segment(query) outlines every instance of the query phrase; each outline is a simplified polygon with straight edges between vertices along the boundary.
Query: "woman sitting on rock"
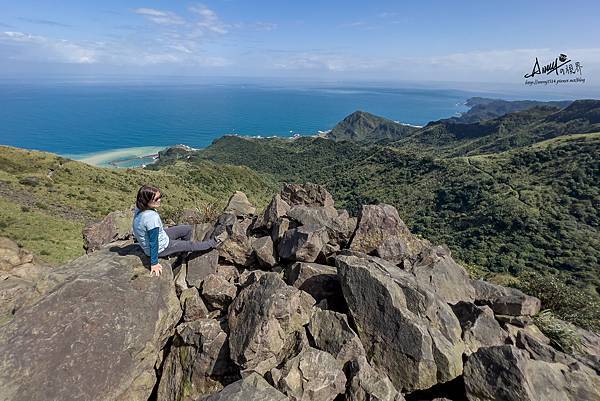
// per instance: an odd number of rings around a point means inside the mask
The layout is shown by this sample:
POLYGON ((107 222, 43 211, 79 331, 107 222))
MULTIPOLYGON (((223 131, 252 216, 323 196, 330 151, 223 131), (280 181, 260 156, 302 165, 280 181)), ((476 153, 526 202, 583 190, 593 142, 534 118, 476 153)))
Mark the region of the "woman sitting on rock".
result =
POLYGON ((203 251, 217 246, 224 240, 219 237, 205 241, 192 241, 193 229, 192 225, 180 225, 164 228, 159 214, 155 209, 161 205, 162 196, 159 189, 152 186, 144 185, 138 190, 133 221, 133 233, 144 253, 150 257, 151 270, 150 275, 156 274, 157 278, 161 273, 163 268, 158 262, 158 258, 181 252, 203 251))

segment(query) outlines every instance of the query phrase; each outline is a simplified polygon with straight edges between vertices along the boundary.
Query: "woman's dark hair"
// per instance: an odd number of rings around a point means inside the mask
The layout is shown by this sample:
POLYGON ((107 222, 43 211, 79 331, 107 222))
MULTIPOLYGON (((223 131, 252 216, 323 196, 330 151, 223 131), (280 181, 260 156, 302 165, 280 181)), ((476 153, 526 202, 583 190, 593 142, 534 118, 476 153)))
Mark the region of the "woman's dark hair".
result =
POLYGON ((152 201, 160 190, 156 187, 147 185, 143 185, 138 191, 136 199, 136 207, 141 211, 150 209, 148 203, 152 201))

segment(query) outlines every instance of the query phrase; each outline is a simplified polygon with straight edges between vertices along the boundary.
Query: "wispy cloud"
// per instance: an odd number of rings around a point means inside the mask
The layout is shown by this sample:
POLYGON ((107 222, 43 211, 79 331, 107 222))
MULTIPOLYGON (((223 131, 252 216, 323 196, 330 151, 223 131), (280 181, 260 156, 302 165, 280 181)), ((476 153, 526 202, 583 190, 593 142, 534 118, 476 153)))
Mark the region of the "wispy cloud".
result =
POLYGON ((43 19, 33 19, 29 18, 19 17, 19 20, 33 24, 44 25, 61 27, 65 27, 69 28, 73 26, 71 25, 56 21, 43 19))
POLYGON ((8 31, 0 33, 0 43, 11 45, 20 45, 9 56, 10 59, 32 60, 61 62, 81 64, 86 64, 93 63, 97 61, 95 49, 64 40, 52 40, 42 36, 28 34, 21 32, 8 31))
POLYGON ((153 22, 158 24, 169 25, 180 25, 185 24, 185 20, 181 17, 175 13, 170 11, 166 11, 150 8, 138 8, 133 10, 134 13, 144 16, 147 19, 153 22))
POLYGON ((195 25, 200 28, 204 29, 217 34, 224 34, 228 33, 229 26, 221 21, 220 19, 214 11, 203 5, 199 5, 197 6, 193 6, 188 9, 195 14, 201 18, 195 22, 195 25))

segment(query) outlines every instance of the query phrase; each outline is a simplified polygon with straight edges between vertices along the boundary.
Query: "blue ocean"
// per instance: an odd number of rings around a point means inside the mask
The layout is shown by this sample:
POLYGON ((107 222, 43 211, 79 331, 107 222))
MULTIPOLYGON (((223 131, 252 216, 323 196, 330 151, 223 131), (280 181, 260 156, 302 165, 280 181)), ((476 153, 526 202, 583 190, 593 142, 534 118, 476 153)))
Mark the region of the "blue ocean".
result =
POLYGON ((362 110, 407 124, 424 125, 430 121, 452 116, 468 110, 463 104, 471 96, 491 96, 487 93, 450 89, 438 89, 343 86, 329 85, 323 86, 265 85, 237 83, 233 84, 44 84, 0 84, 0 144, 47 151, 105 166, 111 160, 124 160, 131 156, 155 153, 158 149, 175 144, 185 144, 195 148, 206 147, 216 138, 228 134, 272 136, 312 135, 328 130, 353 111, 362 110))

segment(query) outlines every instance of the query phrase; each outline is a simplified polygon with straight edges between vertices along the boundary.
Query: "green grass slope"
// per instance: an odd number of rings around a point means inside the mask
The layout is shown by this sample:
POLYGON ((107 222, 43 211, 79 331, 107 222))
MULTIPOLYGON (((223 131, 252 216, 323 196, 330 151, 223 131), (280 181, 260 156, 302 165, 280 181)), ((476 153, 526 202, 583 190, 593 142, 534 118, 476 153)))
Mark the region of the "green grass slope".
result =
POLYGON ((176 163, 160 171, 137 169, 109 169, 95 167, 47 153, 0 146, 0 236, 6 236, 16 241, 50 263, 61 263, 83 254, 81 231, 85 224, 100 219, 111 211, 127 209, 134 204, 136 191, 143 184, 157 185, 163 191, 164 199, 161 214, 166 219, 184 208, 193 208, 203 204, 214 204, 218 207, 224 207, 229 196, 236 190, 244 191, 251 201, 263 208, 277 190, 276 182, 265 175, 260 175, 246 167, 218 165, 209 161, 192 165, 183 163, 176 163))

